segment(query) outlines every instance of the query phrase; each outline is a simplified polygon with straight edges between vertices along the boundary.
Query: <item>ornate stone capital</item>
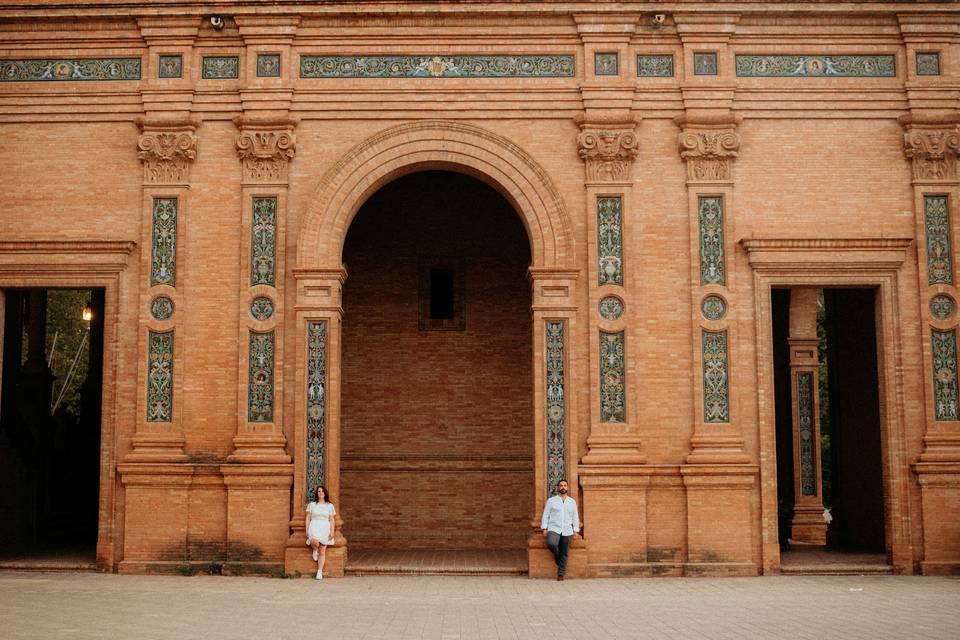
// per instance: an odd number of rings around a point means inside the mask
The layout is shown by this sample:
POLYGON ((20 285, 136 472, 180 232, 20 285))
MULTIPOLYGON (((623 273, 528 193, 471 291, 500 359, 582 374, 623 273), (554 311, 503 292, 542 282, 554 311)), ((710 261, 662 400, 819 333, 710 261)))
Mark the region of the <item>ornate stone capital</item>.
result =
POLYGON ((138 141, 138 156, 144 165, 144 184, 188 184, 190 179, 190 167, 196 156, 197 138, 194 132, 197 124, 190 122, 161 121, 141 119, 137 121, 142 131, 138 141))
POLYGON ((629 179, 632 162, 638 153, 639 141, 633 129, 602 129, 584 128, 578 136, 577 140, 580 157, 586 161, 587 181, 624 181, 629 179))
POLYGON ((688 180, 721 181, 732 181, 732 165, 738 154, 740 146, 740 136, 732 129, 720 130, 685 130, 679 134, 679 146, 681 158, 687 162, 688 180))
POLYGON ((296 122, 288 119, 266 120, 258 121, 249 119, 237 118, 236 123, 241 130, 237 138, 236 146, 243 166, 243 182, 266 183, 285 183, 288 178, 288 164, 295 154, 296 141, 293 132, 296 122))
POLYGON ((927 181, 953 181, 957 180, 956 163, 957 156, 960 151, 960 133, 955 126, 951 128, 921 128, 909 127, 904 135, 904 150, 906 157, 912 160, 913 179, 927 181))

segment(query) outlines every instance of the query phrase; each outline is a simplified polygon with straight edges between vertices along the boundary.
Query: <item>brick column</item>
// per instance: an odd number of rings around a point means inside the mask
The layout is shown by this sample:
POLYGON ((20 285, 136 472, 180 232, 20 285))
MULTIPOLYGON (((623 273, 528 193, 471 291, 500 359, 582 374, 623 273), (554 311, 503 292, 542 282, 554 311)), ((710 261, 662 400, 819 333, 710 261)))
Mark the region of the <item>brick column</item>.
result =
POLYGON ((823 517, 819 403, 819 363, 816 318, 819 289, 805 288, 791 289, 789 333, 793 439, 794 495, 794 512, 791 529, 791 538, 799 542, 821 545, 826 543, 827 524, 823 517))
POLYGON ((189 120, 152 117, 137 120, 142 132, 138 141, 139 155, 143 165, 142 229, 140 247, 141 299, 136 432, 132 440, 133 449, 123 460, 127 463, 163 463, 184 461, 184 430, 182 422, 182 367, 177 367, 178 359, 184 352, 183 329, 187 305, 178 285, 185 279, 186 266, 179 249, 184 243, 184 218, 189 216, 190 169, 197 150, 196 123, 189 120))
MULTIPOLYGON (((308 497, 318 484, 325 484, 336 502, 340 493, 340 427, 342 292, 347 273, 343 267, 331 269, 295 269, 296 287, 296 339, 294 441, 294 468, 293 501, 289 525, 291 532, 285 552, 285 571, 307 573, 314 571, 316 566, 305 543, 304 518, 308 497)), ((324 576, 343 577, 347 558, 347 539, 343 536, 343 517, 338 514, 334 547, 328 548, 324 576)))
POLYGON ((689 453, 681 470, 687 498, 688 560, 684 568, 687 574, 734 575, 755 575, 758 565, 751 547, 753 514, 758 469, 746 451, 739 406, 734 394, 738 363, 734 361, 737 325, 736 305, 732 302, 736 287, 735 245, 729 220, 734 209, 734 162, 740 150, 740 138, 735 129, 741 118, 723 109, 710 113, 694 108, 674 120, 680 126, 679 151, 687 166, 688 213, 690 221, 690 293, 694 420, 689 453))
POLYGON ((960 115, 917 112, 903 117, 900 122, 905 126, 904 151, 912 165, 921 301, 920 315, 924 326, 922 332, 925 386, 929 395, 925 408, 926 424, 922 453, 914 467, 921 487, 924 543, 924 555, 921 564, 923 574, 950 574, 960 568, 960 521, 950 515, 960 510, 960 396, 957 367, 958 301, 956 244, 958 184, 957 156, 960 151, 960 115))

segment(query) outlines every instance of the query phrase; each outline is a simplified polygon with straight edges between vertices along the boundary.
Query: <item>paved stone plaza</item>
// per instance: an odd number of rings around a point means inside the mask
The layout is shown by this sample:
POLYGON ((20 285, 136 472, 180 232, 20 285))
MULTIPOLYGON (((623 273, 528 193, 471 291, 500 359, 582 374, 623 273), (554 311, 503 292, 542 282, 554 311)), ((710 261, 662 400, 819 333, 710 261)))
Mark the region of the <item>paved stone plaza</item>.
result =
POLYGON ((336 639, 476 638, 649 639, 839 638, 954 639, 960 636, 960 579, 877 576, 582 580, 560 582, 508 577, 356 577, 326 581, 207 576, 184 577, 136 576, 84 573, 66 574, 9 572, 0 574, 0 618, 3 638, 83 639, 94 638, 143 639, 336 639))

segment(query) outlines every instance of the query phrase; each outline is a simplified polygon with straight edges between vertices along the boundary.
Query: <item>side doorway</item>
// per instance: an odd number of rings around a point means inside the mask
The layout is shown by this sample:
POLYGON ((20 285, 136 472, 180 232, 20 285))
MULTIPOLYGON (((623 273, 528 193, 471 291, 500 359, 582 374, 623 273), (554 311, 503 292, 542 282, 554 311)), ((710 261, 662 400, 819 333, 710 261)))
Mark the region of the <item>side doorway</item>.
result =
POLYGON ((849 570, 877 572, 891 572, 885 514, 882 439, 881 390, 878 368, 876 288, 825 288, 799 287, 772 289, 772 302, 775 410, 776 428, 778 524, 782 572, 797 573, 849 570))
POLYGON ((99 510, 101 416, 103 389, 103 350, 105 289, 3 288, 3 345, 2 386, 0 390, 0 561, 34 567, 95 568, 99 510))

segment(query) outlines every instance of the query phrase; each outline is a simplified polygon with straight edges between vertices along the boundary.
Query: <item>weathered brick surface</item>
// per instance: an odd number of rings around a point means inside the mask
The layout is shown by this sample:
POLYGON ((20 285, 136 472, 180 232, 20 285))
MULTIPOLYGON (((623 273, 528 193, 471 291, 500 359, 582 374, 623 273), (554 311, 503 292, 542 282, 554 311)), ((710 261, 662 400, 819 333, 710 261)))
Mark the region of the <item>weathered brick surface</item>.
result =
MULTIPOLYGON (((778 565, 772 397, 766 286, 876 287, 881 398, 884 502, 888 552, 898 572, 947 573, 960 567, 960 538, 956 529, 959 426, 932 418, 929 296, 953 286, 927 287, 921 194, 948 193, 956 235, 956 176, 914 183, 898 117, 908 113, 954 132, 958 52, 955 8, 848 7, 843 16, 817 18, 787 5, 733 13, 713 3, 685 2, 656 30, 639 17, 649 7, 512 3, 508 13, 445 2, 432 17, 405 6, 380 14, 376 5, 277 5, 284 17, 263 16, 248 4, 223 2, 226 30, 134 2, 118 8, 91 7, 89 19, 50 4, 0 26, 0 58, 142 55, 142 81, 2 83, 0 94, 0 287, 103 287, 107 293, 98 557, 104 568, 143 571, 222 557, 231 542, 258 547, 273 568, 309 566, 300 526, 305 468, 303 308, 334 320, 328 383, 341 394, 329 404, 328 458, 348 545, 402 547, 523 546, 543 497, 543 381, 536 371, 544 316, 567 318, 568 473, 589 519, 577 562, 594 575, 776 571, 778 565), (253 473, 228 488, 225 469, 244 421, 245 327, 244 197, 284 192, 276 378, 282 387, 282 424, 250 427, 248 435, 283 436, 294 466, 253 473), (577 482, 599 410, 595 331, 594 196, 629 193, 624 213, 624 285, 628 422, 603 434, 639 441, 643 463, 585 466, 599 488, 577 482), (578 71, 572 79, 438 78, 308 80, 296 77, 299 54, 342 51, 358 41, 369 54, 476 51, 479 33, 484 51, 576 54, 578 71), (703 429, 699 330, 695 196, 725 194, 731 424, 703 429), (145 423, 146 337, 149 319, 149 199, 174 193, 182 198, 178 251, 174 424, 145 423), (896 54, 895 78, 736 78, 732 55, 757 52, 896 54), (467 257, 467 331, 418 332, 416 257, 447 254, 467 257), (296 147, 286 180, 242 185, 235 116, 293 119, 296 147), (740 143, 730 182, 687 184, 687 167, 677 152, 678 116, 707 123, 732 116, 740 143), (135 117, 194 124, 198 142, 189 182, 145 187, 135 117), (587 184, 577 145, 578 124, 621 126, 633 118, 639 142, 630 180, 587 184), (319 311, 297 291, 298 268, 338 269, 342 257, 348 272, 342 295, 334 285, 319 311), (741 240, 830 240, 824 249, 782 250, 762 281, 741 240), (458 179, 420 180, 418 190, 394 191, 390 181, 416 170, 438 169, 477 175, 507 198, 509 207, 458 179), (742 457, 734 466, 690 464, 691 439, 723 431, 742 457), (213 51, 244 55, 240 80, 200 80, 199 57, 213 51), (534 298, 525 269, 558 268, 574 292, 534 298), (633 58, 651 52, 674 54, 676 76, 636 80, 633 58), (281 79, 256 78, 249 53, 266 48, 284 52, 281 79), (421 124, 428 119, 474 127, 469 134, 445 128, 400 130, 386 147, 368 142, 390 127, 421 124), (589 62, 594 50, 620 50, 621 76, 597 79, 589 62), (169 50, 184 54, 185 78, 157 80, 156 54, 169 50), (708 47, 720 53, 720 76, 692 76, 691 54, 708 47), (940 50, 942 75, 915 76, 916 50, 940 50), (912 241, 892 250, 857 248, 862 239, 912 241), (350 150, 367 142, 366 159, 349 161, 350 150), (369 200, 368 209, 350 226, 350 217, 369 200), (62 241, 52 249, 23 242, 62 241)), ((550 573, 536 537, 529 539, 532 576, 550 573)))

